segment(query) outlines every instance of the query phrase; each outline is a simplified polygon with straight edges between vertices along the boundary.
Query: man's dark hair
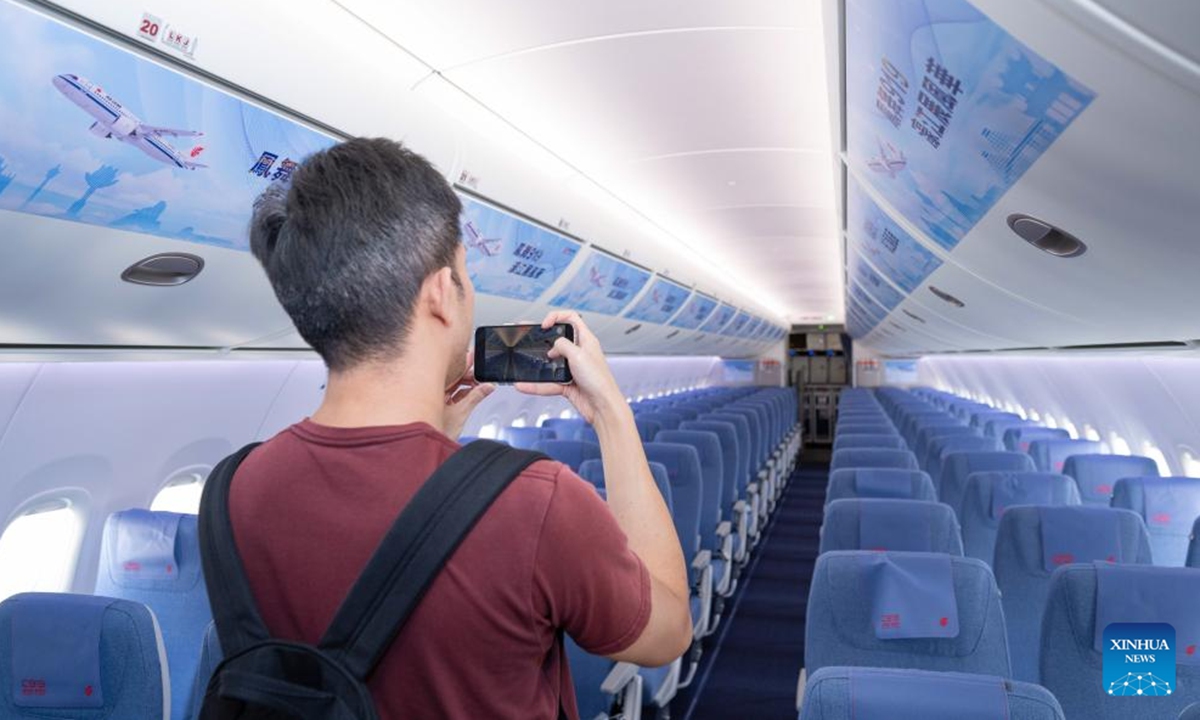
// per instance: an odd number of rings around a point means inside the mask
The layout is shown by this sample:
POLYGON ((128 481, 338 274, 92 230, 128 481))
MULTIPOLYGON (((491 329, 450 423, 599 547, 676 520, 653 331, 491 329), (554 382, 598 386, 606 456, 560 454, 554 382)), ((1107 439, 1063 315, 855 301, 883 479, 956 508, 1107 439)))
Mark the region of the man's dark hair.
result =
POLYGON ((459 220, 461 202, 440 173, 426 159, 391 140, 357 138, 313 154, 293 173, 290 185, 275 183, 256 200, 250 231, 250 250, 263 266, 276 295, 303 338, 320 354, 331 371, 343 370, 364 361, 393 357, 409 333, 414 305, 422 283, 431 273, 453 264, 460 241, 459 220))

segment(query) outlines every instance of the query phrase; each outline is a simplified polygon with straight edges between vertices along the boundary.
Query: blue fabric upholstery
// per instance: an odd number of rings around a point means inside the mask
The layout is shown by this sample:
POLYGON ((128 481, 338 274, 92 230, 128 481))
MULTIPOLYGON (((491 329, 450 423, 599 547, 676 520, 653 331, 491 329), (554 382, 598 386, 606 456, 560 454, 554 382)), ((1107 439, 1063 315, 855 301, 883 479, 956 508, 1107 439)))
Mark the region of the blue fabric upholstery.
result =
POLYGON ((660 430, 669 429, 677 429, 679 425, 684 419, 681 415, 663 410, 657 410, 653 412, 638 413, 635 417, 639 420, 656 423, 660 430))
POLYGON ((932 459, 932 453, 935 440, 957 436, 979 436, 978 430, 965 425, 956 424, 952 425, 942 425, 926 426, 919 429, 916 435, 916 441, 914 445, 914 451, 922 468, 926 468, 930 466, 932 459))
POLYGON ((1193 523, 1193 528, 1190 537, 1186 562, 1186 566, 1200 568, 1200 542, 1197 538, 1200 533, 1200 517, 1193 523))
POLYGON ((987 437, 992 437, 1002 442, 1006 431, 1011 428, 1033 426, 1032 421, 1023 419, 1018 416, 1012 417, 998 417, 987 420, 983 427, 983 435, 987 437))
POLYGON ((938 489, 940 501, 949 505, 961 519, 962 504, 969 476, 976 472, 995 471, 1024 472, 1035 470, 1033 464, 1028 456, 1022 453, 1002 451, 968 451, 964 452, 953 452, 943 455, 940 483, 935 480, 935 485, 938 489))
POLYGON ((805 639, 805 664, 810 674, 826 666, 890 667, 975 672, 1009 677, 1010 673, 1004 621, 999 595, 990 571, 984 563, 973 559, 916 553, 875 553, 868 551, 836 551, 822 554, 817 559, 807 609, 805 639), (959 631, 954 638, 881 639, 876 636, 872 593, 863 591, 869 584, 872 568, 863 564, 861 557, 920 555, 928 557, 949 557, 959 631))
POLYGON ((669 411, 682 416, 683 421, 693 420, 697 418, 700 413, 695 409, 682 404, 676 404, 669 406, 669 411))
POLYGON ((1011 681, 1002 677, 951 672, 934 672, 922 670, 843 667, 826 667, 808 676, 800 720, 989 720, 994 717, 1010 720, 1064 720, 1063 712, 1054 696, 1045 689, 1033 684, 1011 681), (878 700, 887 705, 874 712, 863 707, 860 694, 865 691, 878 693, 878 700))
POLYGON ((821 531, 819 552, 842 550, 871 550, 933 552, 962 556, 963 550, 958 524, 950 508, 940 503, 890 499, 839 499, 826 505, 824 522, 821 531))
POLYGON ((635 425, 637 428, 640 439, 644 442, 651 442, 659 430, 663 429, 660 423, 649 419, 635 418, 635 425))
POLYGON ((909 445, 899 436, 892 434, 881 435, 877 434, 839 434, 833 443, 833 450, 856 448, 877 448, 907 450, 909 445))
POLYGON ((711 550, 716 554, 719 544, 716 534, 717 525, 723 520, 721 499, 725 493, 723 473, 724 464, 719 441, 715 434, 706 432, 679 430, 663 430, 655 437, 655 443, 662 443, 690 445, 696 449, 699 457, 702 482, 702 493, 700 522, 701 548, 711 550))
POLYGON ((1012 451, 1029 452, 1032 442, 1037 440, 1050 439, 1070 439, 1069 431, 1059 428, 1051 428, 1033 425, 1034 426, 1018 426, 1005 431, 1003 442, 1005 449, 1012 451))
POLYGON ((1029 454, 1033 459, 1038 471, 1063 473, 1065 463, 1069 457, 1076 455, 1102 453, 1103 449, 1101 442, 1088 440, 1056 439, 1049 440, 1034 440, 1030 445, 1029 454))
POLYGON ((741 462, 736 430, 732 424, 724 422, 707 420, 692 420, 681 423, 680 430, 687 431, 709 432, 716 435, 720 445, 722 460, 722 477, 723 491, 721 499, 721 519, 730 519, 732 506, 744 493, 747 480, 740 472, 741 462))
POLYGON ((574 440, 578 439, 578 432, 587 424, 585 420, 581 418, 547 418, 541 422, 541 427, 550 429, 555 432, 555 439, 560 440, 574 440))
MULTIPOLYGON (((666 504, 668 510, 672 510, 672 494, 667 469, 660 463, 650 461, 648 465, 656 485, 666 504)), ((602 460, 592 459, 583 462, 578 473, 581 478, 591 483, 599 489, 604 489, 605 478, 602 460)))
POLYGON ((1193 703, 1183 710, 1179 715, 1178 720, 1200 720, 1200 703, 1193 703))
POLYGON ((533 449, 539 441, 557 439, 556 431, 551 427, 507 427, 501 429, 499 439, 515 448, 528 449, 533 449))
POLYGON ((208 684, 217 666, 224 659, 216 629, 215 623, 210 623, 206 629, 193 683, 191 687, 191 697, 189 704, 188 720, 198 720, 201 707, 208 684))
POLYGON ((212 619, 200 558, 196 516, 132 509, 112 514, 105 523, 95 594, 143 603, 150 608, 158 621, 167 655, 172 691, 172 719, 183 720, 189 705, 188 695, 205 629, 212 619))
POLYGON ((695 583, 696 572, 690 565, 690 560, 700 551, 700 524, 703 489, 699 453, 692 445, 653 442, 643 445, 649 462, 660 463, 666 470, 671 488, 672 506, 672 516, 685 559, 689 562, 690 582, 695 583))
POLYGON ((835 429, 835 437, 839 437, 843 435, 859 435, 863 434, 882 435, 894 435, 900 438, 899 434, 891 424, 881 423, 875 423, 857 422, 853 423, 845 422, 840 422, 835 429))
POLYGON ((1200 514, 1200 480, 1187 477, 1122 478, 1115 485, 1112 507, 1129 509, 1141 515, 1149 532, 1154 564, 1162 566, 1185 566, 1192 527, 1200 514))
POLYGON ((752 443, 749 423, 746 418, 739 414, 718 412, 699 416, 697 421, 706 422, 721 422, 730 424, 735 428, 738 447, 738 459, 739 463, 738 476, 739 495, 743 495, 751 479, 754 466, 752 443))
POLYGON ((887 468, 844 468, 831 472, 826 494, 826 504, 838 499, 849 498, 886 498, 931 501, 937 501, 936 492, 931 481, 924 471, 887 468))
POLYGON ((1062 472, 1074 478, 1077 482, 1083 504, 1110 505, 1116 482, 1121 479, 1131 477, 1148 477, 1160 475, 1157 464, 1153 459, 1142 456, 1132 456, 1092 453, 1072 455, 1066 459, 1062 472))
POLYGON ((1189 704, 1200 701, 1200 665, 1186 658, 1186 648, 1195 642, 1177 629, 1176 677, 1175 690, 1171 695, 1151 698, 1128 698, 1107 696, 1102 690, 1102 654, 1096 647, 1098 617, 1102 623, 1108 603, 1126 603, 1135 596, 1143 604, 1142 612, 1128 618, 1129 622, 1170 621, 1171 610, 1182 602, 1193 603, 1200 594, 1200 572, 1191 569, 1144 566, 1113 566, 1138 574, 1119 583, 1101 583, 1098 576, 1104 569, 1094 564, 1077 564, 1060 567, 1051 578, 1044 620, 1039 668, 1042 684, 1057 697, 1068 717, 1092 720, 1156 720, 1175 717, 1189 704), (1157 588, 1165 582, 1172 590, 1164 592, 1157 588), (1164 607, 1155 607, 1160 600, 1164 607))
POLYGON ((928 459, 924 468, 930 475, 936 488, 941 492, 942 476, 946 456, 952 453, 963 452, 994 452, 1002 450, 993 439, 976 436, 959 435, 933 439, 929 446, 928 459))
POLYGON ((564 636, 564 645, 568 660, 575 692, 577 708, 580 720, 589 720, 598 716, 609 717, 613 696, 602 692, 601 685, 616 663, 605 657, 590 654, 580 648, 570 636, 564 636))
POLYGON ((41 593, 15 594, 0 605, 0 716, 8 720, 109 720, 166 720, 170 714, 166 659, 154 614, 143 604, 119 599, 85 595, 41 593))
POLYGON ((860 448, 833 451, 830 470, 833 471, 844 468, 892 468, 912 470, 918 470, 915 458, 910 451, 903 450, 860 448))
POLYGON ((1111 559, 1117 563, 1151 564, 1149 539, 1141 519, 1132 511, 1091 506, 1060 506, 1044 507, 1020 506, 1009 509, 1001 519, 997 533, 994 557, 994 573, 1001 592, 1006 619, 1015 678, 1030 682, 1039 681, 1038 664, 1042 619, 1052 572, 1058 565, 1111 559))
POLYGON ((577 473, 584 460, 601 459, 599 444, 576 440, 542 440, 535 444, 534 449, 568 466, 577 473))
POLYGON ((995 420, 1010 421, 1022 421, 1023 419, 1017 414, 1004 411, 987 410, 978 412, 972 414, 969 423, 970 426, 977 428, 983 431, 988 422, 995 420))
POLYGON ((964 555, 982 560, 990 565, 993 561, 997 531, 1002 517, 1009 507, 1027 505, 1080 505, 1079 495, 1074 481, 1064 475, 1034 472, 987 471, 972 473, 969 477, 958 517, 962 527, 964 555))

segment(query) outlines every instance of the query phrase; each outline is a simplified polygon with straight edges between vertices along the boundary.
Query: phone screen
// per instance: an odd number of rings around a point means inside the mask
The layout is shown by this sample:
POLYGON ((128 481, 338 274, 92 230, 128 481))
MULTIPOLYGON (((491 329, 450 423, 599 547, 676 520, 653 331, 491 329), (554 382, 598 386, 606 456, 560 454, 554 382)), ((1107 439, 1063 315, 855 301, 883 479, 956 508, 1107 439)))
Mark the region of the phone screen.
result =
POLYGON ((526 382, 571 383, 571 373, 565 358, 549 358, 548 353, 557 339, 564 338, 574 342, 574 328, 568 324, 556 324, 547 329, 542 329, 540 325, 519 325, 485 326, 476 328, 474 377, 481 382, 505 383, 526 382))

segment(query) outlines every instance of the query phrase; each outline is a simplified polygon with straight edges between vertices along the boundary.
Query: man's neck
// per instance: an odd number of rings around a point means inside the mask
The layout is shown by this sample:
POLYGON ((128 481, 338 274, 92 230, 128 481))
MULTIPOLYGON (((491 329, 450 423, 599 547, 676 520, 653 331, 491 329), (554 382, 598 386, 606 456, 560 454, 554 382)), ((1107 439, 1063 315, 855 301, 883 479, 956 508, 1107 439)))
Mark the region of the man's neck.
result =
POLYGON ((331 427, 370 427, 424 422, 442 431, 445 404, 444 395, 444 378, 432 370, 442 366, 436 362, 409 362, 402 358, 388 363, 363 363, 349 370, 330 374, 322 404, 311 417, 314 422, 331 427))

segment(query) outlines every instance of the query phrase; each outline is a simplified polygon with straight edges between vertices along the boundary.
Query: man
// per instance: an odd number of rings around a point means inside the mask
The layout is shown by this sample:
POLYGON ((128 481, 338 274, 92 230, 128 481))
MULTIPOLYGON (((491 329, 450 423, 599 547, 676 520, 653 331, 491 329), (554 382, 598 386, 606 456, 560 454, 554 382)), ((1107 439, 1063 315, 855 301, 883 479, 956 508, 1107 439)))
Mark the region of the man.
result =
MULTIPOLYGON (((356 139, 315 154, 295 173, 289 187, 271 188, 258 200, 251 229, 251 247, 297 329, 330 368, 325 397, 316 412, 254 450, 233 480, 230 503, 234 534, 256 601, 273 636, 316 643, 391 523, 430 474, 459 447, 455 441, 471 410, 495 388, 473 384, 468 363, 474 296, 459 235, 460 202, 441 175, 424 159, 387 139, 356 139)), ((560 704, 572 719, 577 715, 560 630, 594 653, 649 666, 665 664, 684 652, 692 638, 685 564, 668 511, 652 480, 630 411, 594 336, 575 312, 558 312, 543 321, 573 323, 578 344, 559 340, 552 352, 569 360, 574 385, 522 385, 517 390, 541 395, 562 394, 596 427, 603 454, 608 503, 566 467, 549 461, 535 463, 504 491, 451 558, 369 681, 381 718, 557 718, 560 704)))

